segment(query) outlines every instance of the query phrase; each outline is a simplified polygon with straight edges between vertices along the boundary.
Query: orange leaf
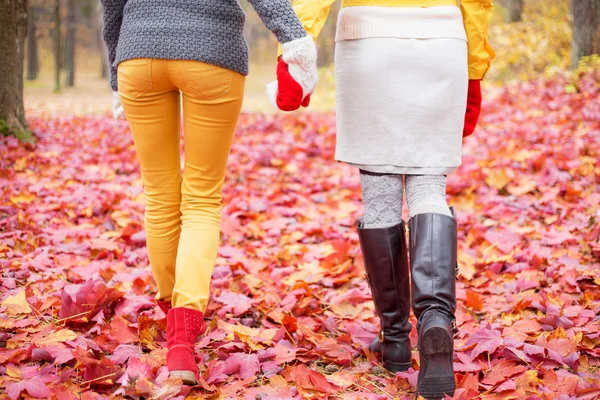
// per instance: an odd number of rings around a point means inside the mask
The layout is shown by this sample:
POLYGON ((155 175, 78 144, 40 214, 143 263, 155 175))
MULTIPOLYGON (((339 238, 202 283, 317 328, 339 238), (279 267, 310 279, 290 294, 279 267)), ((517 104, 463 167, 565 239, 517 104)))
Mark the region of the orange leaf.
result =
POLYGON ((465 304, 466 306, 471 308, 476 311, 481 311, 483 308, 483 303, 481 298, 479 294, 471 290, 466 290, 466 299, 465 304))

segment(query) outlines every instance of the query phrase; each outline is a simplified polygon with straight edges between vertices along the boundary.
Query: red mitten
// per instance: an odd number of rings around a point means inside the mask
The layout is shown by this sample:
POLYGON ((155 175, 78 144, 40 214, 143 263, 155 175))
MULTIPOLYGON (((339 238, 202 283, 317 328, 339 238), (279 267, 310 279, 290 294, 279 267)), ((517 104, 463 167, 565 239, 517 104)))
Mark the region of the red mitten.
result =
POLYGON ((311 99, 311 95, 310 94, 303 100, 302 105, 302 107, 307 108, 310 104, 311 99))
POLYGON ((463 137, 467 137, 473 133, 475 129, 480 115, 482 99, 480 80, 469 80, 467 100, 467 104, 463 134, 463 137))
POLYGON ((278 60, 277 71, 277 80, 267 85, 267 93, 270 103, 275 107, 284 111, 294 111, 301 107, 308 107, 310 100, 310 96, 314 91, 318 81, 317 62, 317 50, 313 39, 309 36, 308 36, 282 44, 282 54, 278 60))
POLYGON ((297 110, 300 106, 307 107, 310 101, 310 95, 303 99, 304 96, 303 89, 299 83, 294 79, 290 73, 288 64, 281 60, 280 60, 277 67, 277 74, 278 88, 276 102, 278 108, 283 111, 292 111, 297 110))

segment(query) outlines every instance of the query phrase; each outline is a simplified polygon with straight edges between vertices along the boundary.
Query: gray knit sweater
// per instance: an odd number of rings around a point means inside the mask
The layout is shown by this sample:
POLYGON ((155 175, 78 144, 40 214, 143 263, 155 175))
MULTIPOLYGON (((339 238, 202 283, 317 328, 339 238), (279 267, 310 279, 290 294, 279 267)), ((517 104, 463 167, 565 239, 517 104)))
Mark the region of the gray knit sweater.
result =
MULTIPOLYGON (((112 89, 117 91, 117 65, 123 61, 135 58, 154 58, 180 60, 197 60, 236 71, 244 75, 248 75, 248 47, 243 35, 245 15, 238 0, 101 0, 104 11, 104 24, 103 33, 108 49, 111 72, 110 81, 112 89)), ((281 44, 307 36, 305 31, 288 0, 248 0, 252 5, 267 28, 273 32, 281 44)))

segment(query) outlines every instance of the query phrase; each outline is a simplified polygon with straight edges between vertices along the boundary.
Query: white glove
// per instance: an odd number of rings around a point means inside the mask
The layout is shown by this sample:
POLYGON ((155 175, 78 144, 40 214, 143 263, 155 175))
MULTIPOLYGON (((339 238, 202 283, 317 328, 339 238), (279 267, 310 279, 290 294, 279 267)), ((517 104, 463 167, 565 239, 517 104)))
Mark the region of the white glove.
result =
POLYGON ((271 82, 266 85, 266 91, 269 101, 273 107, 278 108, 277 103, 278 88, 278 84, 277 80, 271 82))
POLYGON ((283 53, 277 69, 277 81, 272 82, 267 85, 267 93, 271 104, 277 108, 287 111, 299 108, 302 105, 307 106, 310 99, 308 97, 314 92, 318 82, 317 59, 317 48, 311 36, 306 37, 289 42, 282 45, 283 53))
POLYGON ((125 115, 124 112, 119 93, 116 91, 114 91, 113 94, 112 109, 114 118, 117 119, 125 119, 125 115))

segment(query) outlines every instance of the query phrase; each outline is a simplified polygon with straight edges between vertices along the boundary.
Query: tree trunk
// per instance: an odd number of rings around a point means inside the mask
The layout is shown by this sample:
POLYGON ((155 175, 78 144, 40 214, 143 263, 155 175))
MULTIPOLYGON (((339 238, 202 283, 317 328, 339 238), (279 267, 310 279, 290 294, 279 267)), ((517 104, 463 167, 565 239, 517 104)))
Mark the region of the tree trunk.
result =
POLYGON ((27 80, 37 80, 39 73, 39 51, 37 39, 37 28, 36 24, 37 14, 34 7, 30 7, 28 11, 27 45, 27 80))
POLYGON ((23 96, 23 76, 25 43, 27 28, 27 0, 0 0, 0 53, 2 57, 0 64, 0 131, 4 134, 13 134, 20 136, 29 131, 25 119, 23 96))
POLYGON ((97 42, 97 46, 100 54, 101 60, 101 68, 100 75, 102 79, 107 79, 109 75, 108 55, 108 51, 102 35, 102 25, 103 27, 102 11, 100 3, 99 1, 94 9, 94 14, 92 18, 92 22, 94 26, 94 29, 97 42))
POLYGON ((508 15, 507 16, 508 22, 520 22, 522 19, 523 6, 524 0, 507 0, 508 15))
POLYGON ((61 25, 60 4, 60 0, 55 0, 54 9, 54 21, 55 25, 54 30, 54 39, 55 61, 55 85, 54 92, 60 92, 61 87, 60 78, 62 65, 61 54, 61 25))
POLYGON ((581 57, 600 53, 600 0, 571 0, 571 10, 573 18, 572 62, 571 67, 576 68, 581 57))
POLYGON ((317 40, 318 44, 318 63, 321 68, 333 64, 334 60, 335 36, 337 21, 337 16, 339 12, 339 4, 336 2, 332 7, 328 19, 317 40))
POLYGON ((65 82, 66 86, 73 87, 75 84, 75 55, 76 45, 77 17, 76 19, 77 11, 77 7, 76 0, 68 0, 67 6, 68 10, 66 21, 67 31, 65 41, 65 67, 67 74, 65 82))

